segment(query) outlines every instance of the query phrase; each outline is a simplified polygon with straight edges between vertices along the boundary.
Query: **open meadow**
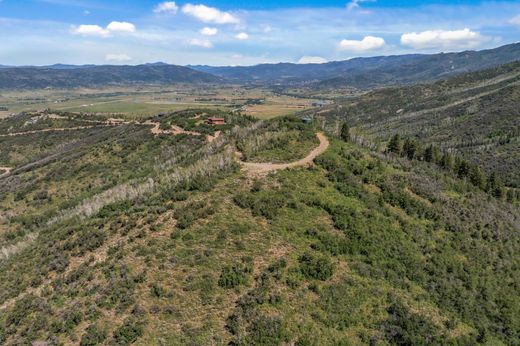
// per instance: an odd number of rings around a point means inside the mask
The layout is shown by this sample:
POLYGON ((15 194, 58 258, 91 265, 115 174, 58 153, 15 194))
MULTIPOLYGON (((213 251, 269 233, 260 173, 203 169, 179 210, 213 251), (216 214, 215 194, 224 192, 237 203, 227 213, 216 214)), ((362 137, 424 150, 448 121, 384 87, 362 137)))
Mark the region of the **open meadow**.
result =
POLYGON ((278 116, 291 114, 311 108, 316 99, 299 98, 276 93, 266 88, 255 88, 235 86, 211 86, 201 87, 190 85, 173 85, 158 87, 114 87, 102 89, 87 89, 81 88, 68 90, 52 89, 25 91, 8 91, 0 92, 0 106, 7 110, 0 111, 0 118, 5 117, 12 113, 50 109, 78 113, 91 113, 99 115, 116 116, 129 120, 139 120, 156 114, 201 107, 229 111, 236 111, 262 119, 267 119, 278 116))

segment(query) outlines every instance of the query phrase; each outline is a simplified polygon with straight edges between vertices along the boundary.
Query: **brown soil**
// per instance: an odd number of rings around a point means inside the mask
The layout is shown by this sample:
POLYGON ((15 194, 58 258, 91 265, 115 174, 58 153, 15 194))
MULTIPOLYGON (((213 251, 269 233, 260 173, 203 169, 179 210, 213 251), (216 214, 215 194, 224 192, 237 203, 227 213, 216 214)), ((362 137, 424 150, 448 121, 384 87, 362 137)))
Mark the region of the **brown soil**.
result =
POLYGON ((240 161, 243 170, 250 174, 250 175, 261 176, 267 175, 269 172, 291 168, 301 167, 310 165, 316 157, 322 154, 328 148, 330 144, 326 136, 322 133, 317 133, 317 136, 320 142, 319 146, 314 149, 304 158, 300 160, 294 162, 282 164, 264 163, 253 163, 240 161))

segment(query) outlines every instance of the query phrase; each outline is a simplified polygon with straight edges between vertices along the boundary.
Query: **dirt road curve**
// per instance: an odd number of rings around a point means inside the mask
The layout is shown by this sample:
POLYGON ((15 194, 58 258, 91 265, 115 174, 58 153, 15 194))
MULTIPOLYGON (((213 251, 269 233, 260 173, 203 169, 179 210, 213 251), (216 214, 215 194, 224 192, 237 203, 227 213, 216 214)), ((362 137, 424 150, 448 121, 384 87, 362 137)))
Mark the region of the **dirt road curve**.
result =
POLYGON ((216 131, 214 135, 209 135, 209 133, 206 137, 207 141, 210 143, 214 141, 215 140, 220 137, 221 133, 221 131, 216 131))
POLYGON ((240 161, 243 170, 252 175, 260 175, 260 176, 268 174, 269 172, 291 168, 301 167, 310 165, 316 157, 322 154, 328 148, 330 144, 326 136, 322 133, 317 133, 317 136, 320 142, 319 146, 313 150, 304 158, 300 160, 294 162, 282 164, 266 163, 253 163, 240 161))

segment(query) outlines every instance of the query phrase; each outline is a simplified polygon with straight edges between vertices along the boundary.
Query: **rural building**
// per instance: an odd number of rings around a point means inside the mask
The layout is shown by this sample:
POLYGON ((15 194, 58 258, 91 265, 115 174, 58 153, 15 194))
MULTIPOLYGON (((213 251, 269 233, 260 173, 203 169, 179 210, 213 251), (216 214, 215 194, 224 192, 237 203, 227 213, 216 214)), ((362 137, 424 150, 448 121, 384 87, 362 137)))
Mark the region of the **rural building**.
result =
POLYGON ((207 123, 211 125, 224 125, 225 123, 225 119, 223 118, 211 117, 207 119, 207 123))

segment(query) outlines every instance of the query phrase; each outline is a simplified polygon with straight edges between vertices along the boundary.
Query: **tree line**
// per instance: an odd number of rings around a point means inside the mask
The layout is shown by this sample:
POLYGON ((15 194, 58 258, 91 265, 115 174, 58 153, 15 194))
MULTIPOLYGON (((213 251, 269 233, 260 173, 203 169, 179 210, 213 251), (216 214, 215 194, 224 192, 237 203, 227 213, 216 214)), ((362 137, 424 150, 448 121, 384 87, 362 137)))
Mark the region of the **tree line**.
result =
POLYGON ((417 140, 413 138, 402 138, 399 134, 395 134, 388 143, 386 151, 393 154, 413 160, 417 160, 424 161, 435 164, 452 173, 459 178, 467 180, 480 189, 499 199, 506 199, 510 202, 514 202, 520 200, 520 190, 506 187, 498 176, 494 172, 488 175, 478 166, 459 156, 450 152, 442 150, 433 143, 426 147, 417 140))

